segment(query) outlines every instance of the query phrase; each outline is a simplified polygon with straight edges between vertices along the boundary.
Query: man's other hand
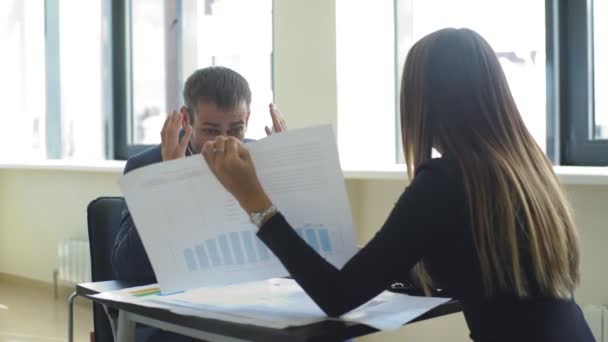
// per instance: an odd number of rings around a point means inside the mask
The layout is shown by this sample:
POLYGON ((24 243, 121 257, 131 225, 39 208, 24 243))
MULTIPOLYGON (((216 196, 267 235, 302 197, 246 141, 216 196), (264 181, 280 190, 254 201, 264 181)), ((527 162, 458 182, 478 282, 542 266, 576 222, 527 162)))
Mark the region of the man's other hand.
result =
POLYGON ((268 136, 274 133, 279 133, 283 132, 287 130, 287 126, 286 125, 283 117, 277 106, 270 102, 269 106, 269 110, 273 125, 272 129, 267 126, 265 128, 266 133, 268 136))
POLYGON ((185 152, 189 142, 192 131, 189 120, 189 116, 181 112, 173 111, 167 118, 161 131, 161 152, 163 161, 178 159, 185 157, 185 152), (180 141, 179 134, 182 127, 184 130, 184 134, 180 141))

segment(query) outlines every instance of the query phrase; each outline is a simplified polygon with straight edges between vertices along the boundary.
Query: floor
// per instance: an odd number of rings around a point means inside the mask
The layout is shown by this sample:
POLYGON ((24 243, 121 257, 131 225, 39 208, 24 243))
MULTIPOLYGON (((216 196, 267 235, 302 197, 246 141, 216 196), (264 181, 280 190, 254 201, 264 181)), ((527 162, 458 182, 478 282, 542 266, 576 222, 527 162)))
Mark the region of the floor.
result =
MULTIPOLYGON (((5 275, 0 275, 0 342, 30 342, 67 341, 67 300, 71 292, 69 287, 60 288, 58 299, 54 299, 54 292, 51 284, 5 275)), ((91 304, 84 299, 77 298, 74 308, 74 341, 89 341, 89 332, 93 330, 91 304)))

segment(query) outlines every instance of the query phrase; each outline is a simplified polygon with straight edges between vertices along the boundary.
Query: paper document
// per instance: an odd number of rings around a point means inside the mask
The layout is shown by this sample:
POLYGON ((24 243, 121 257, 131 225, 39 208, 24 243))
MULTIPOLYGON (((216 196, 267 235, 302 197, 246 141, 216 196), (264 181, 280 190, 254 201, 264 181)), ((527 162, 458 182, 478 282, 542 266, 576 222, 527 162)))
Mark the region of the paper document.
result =
MULTIPOLYGON (((159 163, 135 170, 122 177, 119 184, 153 267, 163 294, 206 286, 221 285, 286 276, 287 272, 274 255, 256 236, 257 229, 236 201, 215 178, 200 154, 182 159, 159 163)), ((325 259, 339 268, 356 252, 353 224, 339 161, 334 135, 330 125, 296 130, 274 135, 246 145, 250 152, 263 187, 273 202, 300 236, 325 259)))
POLYGON ((418 317, 433 308, 449 301, 449 298, 412 296, 385 291, 362 306, 342 316, 342 319, 346 321, 362 323, 376 328, 380 330, 393 330, 418 317))
MULTIPOLYGON (((268 279, 270 280, 252 282, 220 287, 201 288, 164 296, 159 294, 153 286, 114 291, 96 295, 96 297, 118 301, 132 302, 141 305, 161 308, 185 315, 228 320, 234 322, 274 328, 282 328, 305 325, 329 319, 294 280, 288 279, 268 279)), ((342 316, 341 320, 369 325, 380 330, 394 330, 433 308, 446 302, 450 298, 424 297, 409 296, 385 291, 365 304, 342 316)))
POLYGON ((160 289, 157 284, 149 285, 106 292, 95 295, 92 297, 118 302, 128 303, 143 306, 167 310, 182 315, 207 318, 228 321, 236 323, 255 325, 279 329, 285 328, 291 325, 296 325, 303 322, 297 322, 286 324, 285 321, 279 322, 268 321, 260 318, 243 316, 237 314, 223 313, 216 308, 210 309, 202 306, 197 308, 183 305, 177 305, 165 300, 169 295, 165 296, 160 294, 160 289))

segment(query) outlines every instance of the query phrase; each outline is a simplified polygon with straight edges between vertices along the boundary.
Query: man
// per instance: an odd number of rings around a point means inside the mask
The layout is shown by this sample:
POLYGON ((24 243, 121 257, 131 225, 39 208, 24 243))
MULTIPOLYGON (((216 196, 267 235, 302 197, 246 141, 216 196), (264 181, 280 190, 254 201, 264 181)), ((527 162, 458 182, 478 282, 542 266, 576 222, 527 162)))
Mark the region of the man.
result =
MULTIPOLYGON (((243 142, 250 113, 251 93, 247 81, 237 72, 225 67, 208 67, 194 72, 186 81, 183 94, 185 104, 179 112, 173 111, 167 118, 161 132, 161 144, 151 148, 129 159, 124 170, 125 174, 135 169, 151 164, 199 153, 206 141, 213 140, 219 135, 232 136, 243 142)), ((123 208, 121 224, 112 253, 112 264, 116 279, 145 284, 156 283, 156 278, 138 233, 127 207, 123 208)), ((270 113, 273 124, 273 130, 266 126, 266 134, 285 131, 286 127, 280 112, 274 105, 270 103, 270 113)))
MULTIPOLYGON (((184 104, 179 112, 174 111, 167 117, 161 132, 161 144, 151 148, 129 159, 124 170, 125 174, 140 167, 164 161, 182 158, 193 154, 200 153, 205 142, 212 140, 221 135, 234 137, 242 141, 248 141, 244 138, 250 113, 251 93, 248 83, 240 74, 228 68, 222 67, 208 67, 194 72, 186 81, 183 92, 184 104)), ((116 279, 141 284, 148 284, 157 282, 153 269, 128 209, 124 207, 122 213, 121 225, 117 235, 112 253, 112 265, 116 279)), ((160 332, 156 329, 137 328, 137 341, 181 341, 190 339, 177 335, 160 332)), ((267 134, 285 131, 286 127, 281 114, 274 105, 270 103, 270 113, 274 129, 265 128, 267 134)))

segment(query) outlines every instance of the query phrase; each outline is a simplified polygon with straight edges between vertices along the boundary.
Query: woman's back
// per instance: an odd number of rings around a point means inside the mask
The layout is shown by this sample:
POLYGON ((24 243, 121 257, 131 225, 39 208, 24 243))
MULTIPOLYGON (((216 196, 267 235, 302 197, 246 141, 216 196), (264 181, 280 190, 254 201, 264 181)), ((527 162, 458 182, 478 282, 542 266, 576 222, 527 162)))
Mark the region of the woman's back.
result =
MULTIPOLYGON (((444 189, 441 194, 429 193, 435 196, 440 195, 443 199, 435 201, 437 218, 428 223, 436 227, 425 227, 430 231, 441 232, 435 237, 436 241, 423 259, 425 266, 434 282, 462 302, 465 317, 471 331, 471 337, 478 341, 594 341, 580 309, 573 300, 565 300, 542 296, 537 286, 531 284, 531 298, 521 300, 514 291, 503 291, 488 298, 485 294, 482 275, 473 235, 461 172, 457 161, 449 156, 425 162, 417 172, 432 176, 420 178, 427 183, 443 184, 444 189)), ((533 276, 533 266, 527 250, 522 248, 520 255, 525 275, 533 276)), ((525 234, 521 234, 520 245, 526 246, 525 234)), ((424 187, 433 188, 432 184, 416 184, 424 187)), ((412 221, 403 224, 418 224, 412 221)))
POLYGON ((338 317, 368 301, 406 274, 415 264, 424 284, 429 277, 462 303, 472 337, 478 341, 594 341, 578 307, 571 298, 579 279, 579 245, 575 227, 567 202, 549 161, 528 131, 515 104, 496 54, 481 36, 468 29, 445 29, 433 33, 418 41, 409 51, 403 73, 400 104, 404 158, 412 180, 375 236, 340 269, 326 261, 300 238, 281 214, 275 212, 255 175, 254 168, 246 150, 233 147, 231 158, 217 158, 210 151, 224 150, 222 138, 215 141, 221 148, 208 148, 205 156, 215 175, 237 198, 247 212, 271 212, 261 225, 258 236, 274 253, 293 277, 326 314, 338 317), (443 158, 431 160, 433 147, 443 154, 443 158), (237 169, 231 176, 223 171, 237 169), (243 187, 251 191, 237 190, 243 187))

